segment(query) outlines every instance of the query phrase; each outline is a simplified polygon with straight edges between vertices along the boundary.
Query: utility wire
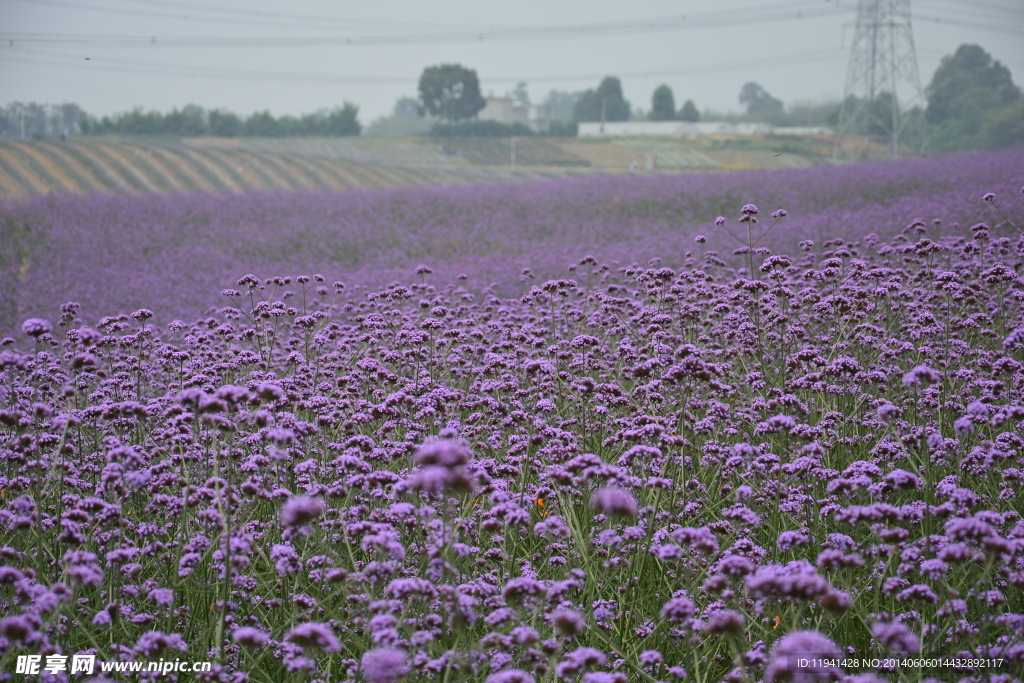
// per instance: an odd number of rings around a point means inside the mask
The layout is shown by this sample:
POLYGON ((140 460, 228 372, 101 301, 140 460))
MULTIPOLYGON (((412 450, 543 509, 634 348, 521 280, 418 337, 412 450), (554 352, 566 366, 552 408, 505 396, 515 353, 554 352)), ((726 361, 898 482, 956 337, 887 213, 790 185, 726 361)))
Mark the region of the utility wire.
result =
POLYGON ((407 30, 411 28, 450 29, 454 27, 472 30, 491 29, 493 25, 383 21, 295 15, 246 9, 233 10, 187 3, 136 2, 131 4, 146 4, 182 10, 177 12, 133 8, 107 7, 70 0, 3 0, 3 2, 21 2, 37 6, 42 5, 61 7, 104 13, 210 23, 220 23, 234 25, 247 25, 278 28, 323 29, 325 24, 332 24, 358 30, 386 28, 407 30), (181 11, 232 15, 228 17, 204 16, 194 14, 182 14, 181 11))
POLYGON ((932 23, 945 25, 956 28, 962 28, 966 27, 998 33, 1003 33, 1013 35, 1020 35, 1024 30, 1024 22, 992 24, 968 20, 961 18, 952 18, 930 15, 923 15, 915 13, 911 19, 915 22, 924 21, 932 23))
POLYGON ((720 11, 691 15, 674 15, 631 20, 555 25, 494 28, 482 30, 458 30, 430 33, 359 36, 311 36, 295 37, 273 36, 251 37, 225 36, 139 36, 0 32, 0 40, 13 45, 26 43, 87 45, 97 47, 136 47, 145 45, 167 47, 220 47, 399 46, 469 42, 546 40, 598 36, 614 36, 686 30, 725 26, 734 27, 835 16, 851 13, 851 9, 815 2, 783 3, 767 9, 762 5, 726 12, 720 11))
MULTIPOLYGON (((24 63, 69 68, 196 78, 317 83, 361 84, 366 85, 406 85, 415 83, 415 78, 403 77, 379 77, 261 71, 171 64, 102 58, 91 58, 87 61, 78 56, 41 50, 22 50, 13 55, 10 50, 0 50, 0 59, 24 63)), ((717 73, 742 70, 752 68, 749 60, 696 65, 685 68, 618 73, 620 78, 639 78, 717 73)), ((845 53, 836 47, 763 59, 758 62, 759 67, 782 66, 844 57, 845 53)), ((598 80, 607 74, 577 74, 573 75, 555 75, 484 78, 482 82, 493 84, 512 84, 524 81, 533 83, 548 82, 578 82, 598 80)))

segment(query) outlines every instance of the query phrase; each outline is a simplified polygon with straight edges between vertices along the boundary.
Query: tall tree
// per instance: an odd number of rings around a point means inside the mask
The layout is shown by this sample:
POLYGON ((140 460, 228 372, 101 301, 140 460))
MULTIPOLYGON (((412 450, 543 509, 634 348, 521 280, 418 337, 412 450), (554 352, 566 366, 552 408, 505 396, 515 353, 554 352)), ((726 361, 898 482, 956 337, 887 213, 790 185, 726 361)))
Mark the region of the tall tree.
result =
POLYGON ((1024 146, 1024 97, 1019 97, 1015 103, 996 112, 989 118, 983 131, 987 145, 991 147, 1024 146))
POLYGON ((243 124, 240 118, 235 114, 225 110, 216 109, 209 112, 208 125, 210 134, 219 137, 236 137, 241 135, 243 131, 243 124))
POLYGON ((680 121, 697 122, 701 118, 698 110, 692 99, 687 99, 680 111, 677 117, 680 121))
POLYGON ((587 90, 580 96, 574 108, 574 118, 577 122, 590 121, 628 121, 630 114, 630 106, 623 96, 621 83, 617 77, 609 76, 603 79, 596 90, 587 90))
POLYGON ((1013 82, 1009 70, 978 45, 960 45, 954 54, 943 58, 926 90, 927 104, 925 119, 932 127, 929 137, 929 146, 941 151, 988 146, 1003 138, 997 133, 994 138, 989 128, 993 120, 1007 115, 1002 113, 1011 108, 1021 97, 1020 91, 1013 82))
POLYGON ((361 125, 357 119, 359 107, 353 103, 345 102, 342 108, 337 107, 326 113, 325 120, 325 133, 330 136, 356 136, 360 134, 362 129, 361 125))
POLYGON ((747 113, 752 117, 763 120, 769 121, 780 116, 783 112, 784 106, 782 102, 772 96, 760 84, 753 82, 748 82, 742 87, 739 97, 739 102, 747 107, 747 113))
POLYGON ((676 119, 675 101, 673 92, 668 85, 662 84, 655 89, 652 96, 652 103, 650 119, 654 121, 668 121, 676 119))
POLYGON ((927 100, 926 118, 929 122, 938 124, 950 119, 979 118, 979 114, 1001 108, 1014 103, 1021 94, 1013 82, 1009 70, 979 46, 965 44, 960 46, 954 54, 943 58, 926 90, 927 100))
POLYGON ((458 64, 444 64, 425 68, 419 80, 419 95, 421 106, 421 111, 452 122, 473 117, 485 106, 485 101, 480 92, 479 81, 475 70, 469 69, 458 64))
POLYGON ((262 137, 274 137, 281 134, 279 129, 278 122, 268 110, 260 112, 255 112, 246 119, 243 126, 243 131, 246 136, 262 137))

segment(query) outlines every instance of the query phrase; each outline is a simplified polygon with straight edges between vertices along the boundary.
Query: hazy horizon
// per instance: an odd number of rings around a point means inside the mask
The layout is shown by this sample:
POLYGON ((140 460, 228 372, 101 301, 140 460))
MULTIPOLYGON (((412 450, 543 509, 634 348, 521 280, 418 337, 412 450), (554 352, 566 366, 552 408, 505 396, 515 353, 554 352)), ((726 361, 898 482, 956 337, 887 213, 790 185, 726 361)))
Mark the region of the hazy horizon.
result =
MULTIPOLYGON (((484 95, 503 95, 525 80, 532 102, 541 103, 552 89, 574 92, 594 87, 606 75, 619 76, 632 107, 650 110, 652 91, 663 82, 673 88, 677 106, 692 98, 700 109, 739 113, 738 93, 745 82, 754 81, 788 105, 842 98, 856 18, 856 2, 831 0, 698 0, 682 3, 654 0, 596 6, 577 0, 549 3, 526 0, 515 5, 487 5, 461 0, 430 4, 388 0, 350 10, 351 3, 300 0, 284 8, 268 0, 218 0, 210 5, 178 0, 0 0, 2 101, 75 102, 91 114, 102 115, 139 108, 164 111, 191 103, 246 115, 265 109, 276 115, 308 113, 352 101, 364 126, 389 113, 398 97, 415 96, 420 73, 427 66, 455 61, 477 71, 484 95)), ((1019 86, 1024 66, 1024 51, 1018 37, 1024 30, 1024 6, 1001 0, 967 3, 954 0, 917 0, 911 4, 921 86, 926 87, 941 58, 965 43, 978 44, 1009 68, 1019 86)))

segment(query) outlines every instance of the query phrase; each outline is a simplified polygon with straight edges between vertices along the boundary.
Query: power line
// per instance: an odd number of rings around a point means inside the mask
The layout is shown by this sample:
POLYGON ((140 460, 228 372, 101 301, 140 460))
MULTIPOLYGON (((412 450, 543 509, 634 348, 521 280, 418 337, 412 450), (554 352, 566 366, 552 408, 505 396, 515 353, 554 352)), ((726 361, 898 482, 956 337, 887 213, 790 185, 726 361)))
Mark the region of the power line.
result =
POLYGON ((979 9, 1003 16, 1017 14, 1024 15, 1024 7, 1018 5, 1013 7, 1005 6, 987 2, 983 0, 972 0, 969 6, 964 6, 964 4, 955 0, 925 0, 925 4, 929 5, 936 3, 947 5, 950 9, 954 8, 974 14, 979 9))
POLYGON ((1014 35, 1019 35, 1024 29, 1024 22, 1019 22, 1015 24, 999 23, 1001 24, 991 24, 968 20, 961 18, 950 18, 931 15, 923 15, 916 13, 913 16, 914 21, 924 21, 937 24, 941 24, 956 28, 971 28, 998 33, 1004 33, 1014 35))
POLYGON ((12 45, 20 43, 86 45, 97 47, 128 47, 149 46, 172 47, 233 47, 400 46, 465 42, 547 40, 599 36, 615 36, 686 30, 728 26, 733 27, 836 16, 849 13, 849 9, 817 0, 805 0, 801 2, 786 2, 767 7, 763 5, 728 11, 717 11, 691 15, 674 15, 641 19, 571 24, 495 28, 480 30, 458 30, 430 33, 359 36, 273 36, 251 37, 225 36, 139 36, 0 32, 0 39, 12 45))
MULTIPOLYGON (((406 85, 415 83, 415 78, 403 77, 374 77, 264 71, 203 66, 181 65, 135 60, 120 60, 101 57, 90 58, 86 64, 81 56, 35 49, 20 49, 18 54, 11 54, 10 50, 0 51, 0 58, 22 63, 69 68, 196 78, 315 83, 328 83, 374 85, 406 85)), ((719 73, 751 69, 750 60, 698 65, 676 69, 653 70, 619 73, 619 78, 642 78, 719 73)), ((760 60, 757 67, 775 67, 843 57, 843 53, 838 47, 785 55, 760 60)), ((490 84, 512 84, 524 81, 532 83, 596 81, 608 74, 576 74, 572 75, 554 75, 483 78, 484 82, 490 84)))
MULTIPOLYGON (((242 25, 324 29, 324 24, 332 24, 354 29, 363 24, 363 31, 372 27, 411 28, 453 28, 453 23, 441 24, 414 22, 362 20, 356 19, 340 19, 336 17, 294 15, 272 12, 263 12, 245 9, 244 13, 240 10, 229 10, 188 3, 170 3, 137 1, 131 4, 147 4, 203 13, 230 14, 230 18, 222 17, 198 16, 155 10, 98 6, 70 0, 4 0, 4 2, 20 2, 36 5, 46 5, 113 14, 171 19, 242 25)), ((455 27, 476 30, 491 28, 490 25, 455 25, 455 27)))
POLYGON ((11 55, 9 50, 0 52, 0 58, 23 63, 102 71, 136 73, 152 75, 180 76, 198 78, 267 81, 380 85, 409 84, 410 78, 348 76, 287 72, 262 71, 205 66, 180 65, 134 60, 122 60, 99 57, 84 58, 80 56, 54 52, 22 49, 20 54, 11 55))

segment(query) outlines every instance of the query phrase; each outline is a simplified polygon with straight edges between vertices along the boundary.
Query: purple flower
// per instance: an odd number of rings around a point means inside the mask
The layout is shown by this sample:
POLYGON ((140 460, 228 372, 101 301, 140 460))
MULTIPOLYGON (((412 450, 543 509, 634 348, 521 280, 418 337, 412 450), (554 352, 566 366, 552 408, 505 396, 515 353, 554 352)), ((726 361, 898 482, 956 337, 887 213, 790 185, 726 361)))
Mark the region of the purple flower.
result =
POLYGON ((428 580, 418 577, 397 578, 387 586, 386 591, 388 594, 397 599, 404 600, 416 595, 429 596, 436 594, 436 590, 433 584, 428 580))
POLYGON ((922 562, 920 566, 920 572, 922 576, 934 580, 940 579, 946 575, 949 567, 948 563, 939 558, 932 558, 922 562))
POLYGON ((994 200, 996 196, 995 194, 991 192, 986 192, 982 197, 983 201, 990 202, 994 200))
POLYGON ((679 624, 693 615, 696 611, 696 607, 692 600, 684 596, 677 596, 666 602, 661 611, 660 615, 671 623, 679 624))
POLYGON ((541 594, 544 589, 543 584, 533 578, 527 577, 517 577, 508 581, 505 585, 502 591, 503 597, 509 601, 521 599, 527 596, 535 596, 541 594))
POLYGON ((551 616, 552 626, 556 633, 570 636, 580 634, 584 629, 586 624, 582 616, 577 611, 566 609, 557 609, 551 616))
POLYGON ((147 597, 158 605, 163 606, 168 606, 172 604, 174 597, 174 593, 172 590, 164 588, 155 588, 148 593, 147 597))
POLYGON ((879 418, 887 422, 898 416, 901 412, 899 408, 890 402, 886 401, 877 407, 876 412, 879 418))
POLYGON ((777 681, 793 681, 797 683, 813 683, 817 681, 832 681, 841 677, 842 672, 836 667, 826 666, 828 660, 837 659, 842 656, 840 648, 832 641, 818 631, 798 631, 786 635, 776 643, 772 651, 772 658, 764 673, 764 680, 770 683, 777 681))
POLYGON ((722 610, 714 614, 705 624, 704 629, 709 635, 718 635, 726 633, 741 633, 745 619, 743 615, 738 612, 731 610, 722 610))
POLYGON ((973 419, 969 416, 965 415, 954 421, 954 433, 961 437, 969 435, 975 431, 975 427, 973 419))
POLYGON ((6 565, 0 567, 0 583, 9 583, 14 584, 24 579, 24 574, 16 568, 6 565))
POLYGON ((884 477, 884 481, 899 489, 918 490, 923 486, 923 482, 921 478, 914 474, 905 470, 897 469, 891 472, 884 477))
POLYGON ((308 622, 294 627, 284 636, 284 640, 295 644, 304 649, 308 647, 317 647, 326 652, 339 652, 341 648, 340 644, 330 627, 325 624, 314 622, 308 622))
POLYGON ((940 374, 936 371, 928 366, 923 364, 915 367, 905 374, 902 381, 904 386, 910 387, 922 384, 928 385, 938 382, 941 378, 940 374))
POLYGON ((281 522, 288 527, 296 527, 305 525, 321 516, 325 509, 324 503, 319 499, 306 496, 294 496, 287 501, 283 507, 281 514, 281 522))
POLYGON ((788 530, 779 534, 777 542, 779 550, 784 551, 788 550, 794 546, 799 546, 806 545, 810 540, 809 536, 802 531, 788 530))
POLYGON ((617 487, 604 487, 594 493, 590 502, 592 509, 610 516, 625 516, 636 517, 638 510, 637 501, 627 492, 617 487))
POLYGON ((363 673, 368 683, 392 683, 410 672, 410 668, 405 663, 406 655, 401 649, 387 647, 370 650, 363 654, 361 662, 363 673))
POLYGON ((413 459, 415 464, 422 466, 439 466, 447 468, 453 468, 465 465, 469 462, 472 454, 466 445, 457 439, 438 439, 425 443, 417 449, 413 459))
POLYGON ((912 654, 920 652, 921 645, 919 637, 903 624, 898 622, 889 622, 879 621, 872 625, 872 633, 876 639, 891 651, 900 654, 912 654))
POLYGON ((183 652, 187 650, 187 645, 179 634, 166 634, 160 631, 150 631, 140 637, 134 649, 138 653, 146 657, 152 658, 161 654, 169 648, 177 649, 183 652))
POLYGON ((1024 327, 1017 327, 1004 339, 1003 343, 1006 348, 1010 349, 1014 349, 1024 344, 1024 327))
POLYGON ((600 666, 605 664, 607 660, 606 655, 602 652, 593 648, 587 647, 581 647, 565 655, 564 659, 556 668, 556 674, 562 679, 567 680, 575 678, 586 668, 590 666, 600 666))
POLYGON ((726 221, 725 217, 721 216, 718 216, 715 220, 715 225, 718 226, 724 225, 726 221))
POLYGON ((806 600, 819 598, 833 589, 828 581, 819 575, 811 564, 804 560, 792 561, 784 566, 775 564, 764 566, 746 579, 747 589, 751 596, 761 598, 771 596, 797 598, 806 600))
POLYGON ((532 675, 519 669, 512 669, 492 674, 485 679, 485 683, 534 683, 535 679, 532 675))
POLYGON ((270 638, 268 634, 260 629, 252 627, 238 627, 233 633, 233 638, 234 642, 240 645, 250 647, 264 647, 270 642, 270 638))
POLYGON ((617 672, 588 672, 583 675, 582 683, 628 683, 628 679, 625 674, 617 672))
POLYGON ((22 330, 25 335, 32 337, 37 338, 52 331, 52 325, 46 320, 38 318, 31 318, 24 321, 22 325, 22 330))
POLYGON ((42 624, 38 617, 33 614, 24 614, 0 619, 0 635, 12 642, 28 646, 39 642, 43 635, 38 631, 42 624))

